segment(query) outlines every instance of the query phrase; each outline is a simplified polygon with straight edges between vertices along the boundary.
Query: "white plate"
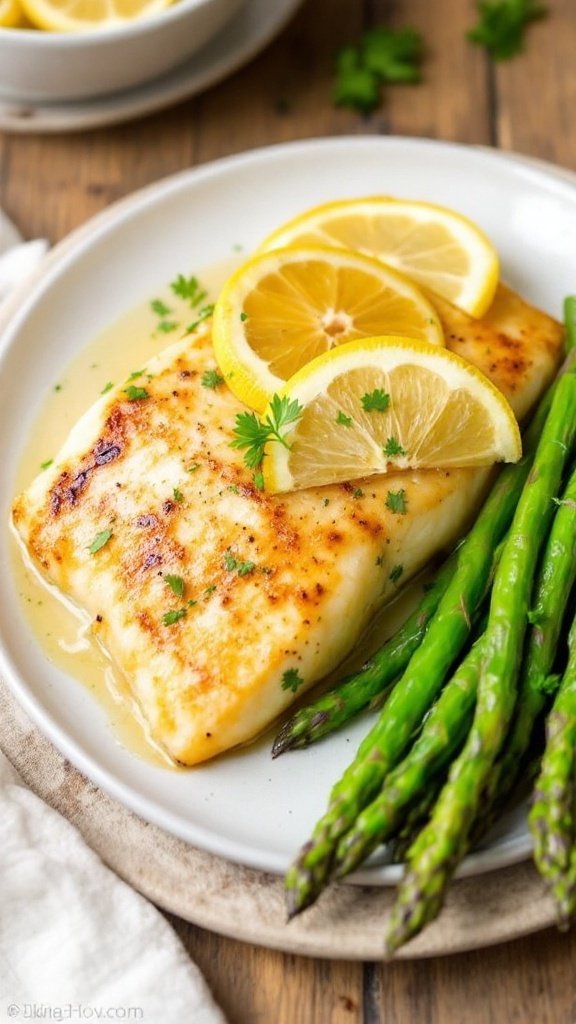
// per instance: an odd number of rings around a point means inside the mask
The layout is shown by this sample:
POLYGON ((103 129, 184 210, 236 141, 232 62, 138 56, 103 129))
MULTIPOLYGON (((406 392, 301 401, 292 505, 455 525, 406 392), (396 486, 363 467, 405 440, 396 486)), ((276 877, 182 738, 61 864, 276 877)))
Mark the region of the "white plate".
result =
MULTIPOLYGON (((454 207, 477 221, 499 247, 505 279, 535 303, 559 316, 563 296, 574 288, 574 239, 576 235, 576 188, 552 175, 498 154, 428 141, 358 137, 299 143, 252 152, 167 179, 104 212, 53 253, 40 280, 3 333, 0 351, 0 431, 3 447, 0 515, 7 522, 18 456, 50 381, 57 379, 71 356, 102 328, 130 306, 154 294, 184 267, 200 267, 225 258, 239 242, 248 251, 281 221, 312 204, 335 198, 380 192, 437 201, 454 207)), ((195 845, 235 861, 277 873, 282 872, 324 808, 331 786, 349 761, 367 725, 357 724, 317 747, 270 761, 268 739, 187 772, 172 773, 141 761, 116 744, 103 712, 84 689, 48 663, 26 624, 9 570, 7 533, 0 535, 0 669, 29 715, 73 763, 98 784, 137 813, 195 845)), ((526 857, 530 845, 522 814, 518 813, 502 824, 486 849, 467 859, 464 874, 493 869, 526 857)), ((374 884, 389 884, 398 875, 395 868, 366 869, 359 878, 374 884)))
POLYGON ((84 130, 123 122, 153 113, 193 96, 217 83, 255 57, 282 30, 303 0, 248 0, 243 8, 216 38, 174 71, 143 86, 86 102, 50 104, 19 104, 0 95, 0 130, 19 133, 46 133, 84 130))

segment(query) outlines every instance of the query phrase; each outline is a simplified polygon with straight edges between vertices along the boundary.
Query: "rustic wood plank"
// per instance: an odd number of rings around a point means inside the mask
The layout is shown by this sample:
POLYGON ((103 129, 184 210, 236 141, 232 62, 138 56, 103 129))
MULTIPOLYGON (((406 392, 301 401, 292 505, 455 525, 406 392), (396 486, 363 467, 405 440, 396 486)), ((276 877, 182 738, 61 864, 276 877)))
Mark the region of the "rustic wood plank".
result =
POLYGON ((418 86, 391 86, 386 89, 383 111, 374 116, 374 123, 381 131, 393 134, 423 136, 465 143, 490 144, 493 132, 489 72, 484 54, 466 40, 466 32, 475 21, 476 0, 393 0, 373 0, 371 7, 373 24, 384 24, 394 27, 412 26, 421 31, 425 46, 422 84, 418 86))
POLYGON ((226 1014, 229 1024, 358 1024, 362 1023, 363 972, 361 964, 338 961, 315 960, 281 953, 213 935, 176 919, 171 920, 184 944, 202 971, 216 1000, 226 1014))
POLYGON ((495 65, 497 121, 497 141, 501 147, 538 157, 576 170, 576 133, 574 129, 574 116, 576 109, 576 73, 574 59, 576 52, 576 7, 573 0, 555 0, 549 4, 549 17, 532 23, 525 37, 525 50, 521 57, 495 65))
POLYGON ((562 935, 553 929, 524 939, 483 950, 441 959, 386 964, 375 966, 369 990, 368 1004, 378 1009, 367 1017, 365 1024, 403 1024, 407 1021, 416 1021, 420 1024, 493 1024, 504 1022, 523 1024, 573 1024, 576 999, 576 934, 562 935))

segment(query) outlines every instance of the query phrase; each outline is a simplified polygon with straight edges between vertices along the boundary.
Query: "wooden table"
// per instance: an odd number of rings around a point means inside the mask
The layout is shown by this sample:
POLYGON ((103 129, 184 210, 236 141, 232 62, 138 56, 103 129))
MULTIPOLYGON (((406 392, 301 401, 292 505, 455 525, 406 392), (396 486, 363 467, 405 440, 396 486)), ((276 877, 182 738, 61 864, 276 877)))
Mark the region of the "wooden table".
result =
MULTIPOLYGON (((495 146, 546 159, 576 170, 576 63, 576 8, 573 0, 549 0, 550 16, 529 29, 525 54, 513 61, 494 66, 481 50, 465 42, 464 33, 475 21, 475 0, 308 0, 283 35, 258 59, 218 87, 174 109, 136 123, 83 135, 0 137, 0 203, 27 237, 46 236, 53 242, 122 195, 172 172, 238 151, 304 137, 371 133, 422 136, 495 146), (333 52, 358 38, 365 26, 377 24, 417 26, 423 32, 428 52, 422 86, 389 88, 382 108, 368 118, 330 105, 333 52)), ((231 1024, 485 1024, 573 1024, 576 1020, 576 937, 547 932, 502 946, 449 958, 382 965, 318 961, 273 952, 209 934, 180 920, 172 922, 204 973, 231 1024)))

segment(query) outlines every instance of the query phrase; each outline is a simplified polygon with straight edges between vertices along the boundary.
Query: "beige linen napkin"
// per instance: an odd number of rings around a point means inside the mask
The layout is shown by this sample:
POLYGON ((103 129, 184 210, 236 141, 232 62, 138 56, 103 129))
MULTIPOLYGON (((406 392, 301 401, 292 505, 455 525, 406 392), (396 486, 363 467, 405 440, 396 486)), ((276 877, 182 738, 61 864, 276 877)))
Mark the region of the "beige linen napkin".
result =
MULTIPOLYGON (((142 1021, 146 1024, 226 1024, 223 1016, 214 1003, 202 976, 161 914, 106 867, 71 824, 29 790, 0 751, 0 1020, 117 1020, 142 1021)), ((20 243, 15 229, 0 210, 0 301, 33 270, 48 246, 44 241, 20 243)))

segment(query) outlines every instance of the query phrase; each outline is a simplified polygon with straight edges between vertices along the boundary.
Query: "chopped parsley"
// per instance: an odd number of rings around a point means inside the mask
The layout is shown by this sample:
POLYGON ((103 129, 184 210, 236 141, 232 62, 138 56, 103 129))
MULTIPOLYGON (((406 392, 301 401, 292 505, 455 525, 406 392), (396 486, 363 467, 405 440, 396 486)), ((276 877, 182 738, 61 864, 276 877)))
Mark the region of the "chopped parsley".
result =
POLYGON ((389 580, 394 583, 398 582, 404 572, 403 565, 397 563, 392 569, 389 575, 389 580))
POLYGON ((223 557, 225 568, 231 572, 237 571, 238 576, 242 577, 253 572, 256 566, 254 562, 250 561, 240 562, 234 557, 230 551, 226 551, 223 557))
POLYGON ((165 582, 176 596, 183 598, 185 589, 185 583, 182 577, 177 575, 167 574, 164 578, 165 582))
POLYGON ((142 376, 144 372, 143 370, 137 370, 139 371, 135 371, 131 372, 127 379, 127 383, 138 378, 142 376))
POLYGON ((363 409, 367 412, 375 411, 382 412, 386 411, 388 409, 390 402, 390 396, 382 389, 375 389, 373 392, 364 394, 361 399, 363 409))
POLYGON ((289 690, 293 693, 296 693, 299 688, 303 685, 304 681, 300 675, 298 669, 290 668, 283 673, 281 687, 284 690, 289 690))
POLYGON ((175 280, 171 282, 170 286, 174 294, 179 297, 188 302, 192 308, 195 308, 203 302, 207 296, 206 291, 194 275, 189 277, 179 274, 175 280))
POLYGON ((202 387, 213 390, 219 387, 224 381, 223 376, 215 369, 208 369, 202 374, 201 381, 202 387))
POLYGON ((59 392, 62 390, 63 386, 61 383, 58 383, 54 385, 53 390, 55 392, 59 392))
POLYGON ((200 463, 193 463, 187 468, 187 472, 189 473, 193 473, 197 471, 200 467, 200 463))
POLYGON ((381 26, 366 31, 357 46, 346 46, 336 56, 336 79, 333 95, 334 102, 340 106, 345 106, 366 114, 371 112, 379 105, 382 85, 395 83, 412 84, 419 82, 421 77, 420 66, 423 56, 423 44, 421 34, 412 28, 391 29, 381 26))
POLYGON ((201 308, 198 312, 197 319, 186 327, 186 333, 189 333, 195 330, 199 325, 213 314, 214 308, 214 304, 210 304, 201 308))
POLYGON ((53 463, 54 459, 48 459, 40 464, 40 468, 41 470, 45 470, 50 467, 53 463))
POLYGON ((276 393, 272 398, 269 409, 264 419, 260 419, 255 412, 245 412, 236 414, 236 425, 233 432, 235 437, 229 446, 235 449, 245 449, 244 460, 245 465, 251 469, 257 469, 261 464, 267 442, 274 440, 288 447, 285 437, 286 429, 296 422, 303 412, 303 408, 297 400, 290 400, 287 396, 281 397, 276 393))
POLYGON ((389 458, 405 455, 406 453, 403 447, 394 436, 390 436, 383 447, 384 454, 389 458))
POLYGON ((113 534, 112 529, 105 529, 96 535, 96 536, 92 542, 88 547, 89 552, 93 555, 95 554, 108 544, 113 534))
POLYGON ((114 386, 113 382, 109 381, 105 385, 101 391, 100 395, 103 395, 110 391, 114 386))
POLYGON ((187 613, 186 607, 183 607, 176 610, 172 610, 165 613, 162 617, 162 621, 165 626, 169 626, 174 624, 185 617, 187 613))
POLYGON ((404 489, 395 492, 388 490, 385 505, 393 512, 399 514, 406 514, 407 509, 406 494, 404 489))
POLYGON ((353 495, 352 495, 354 499, 358 499, 364 496, 364 491, 360 488, 356 488, 353 493, 353 495))
POLYGON ((352 422, 353 422, 351 417, 347 415, 340 409, 336 417, 336 424, 348 427, 352 426, 352 422))
POLYGON ((248 314, 246 312, 242 311, 240 314, 240 318, 241 322, 245 322, 248 318, 248 314))
POLYGON ((150 397, 146 388, 130 385, 123 390, 127 395, 129 401, 139 401, 147 399, 150 397))
POLYGON ((184 500, 184 495, 180 489, 174 486, 173 491, 173 496, 175 500, 179 503, 183 502, 184 500))
POLYGON ((478 5, 479 22, 466 34, 469 40, 483 47, 497 61, 510 59, 522 51, 524 32, 531 22, 546 16, 547 8, 537 0, 479 0, 478 5))
POLYGON ((156 327, 156 330, 162 333, 171 333, 179 327, 179 323, 177 321, 164 319, 159 321, 156 327))
POLYGON ((150 302, 151 309, 158 317, 163 318, 170 314, 172 312, 171 308, 166 305, 161 299, 155 299, 150 302))
POLYGON ((207 596, 213 593, 217 588, 216 589, 216 584, 211 584, 205 588, 204 593, 207 596))

